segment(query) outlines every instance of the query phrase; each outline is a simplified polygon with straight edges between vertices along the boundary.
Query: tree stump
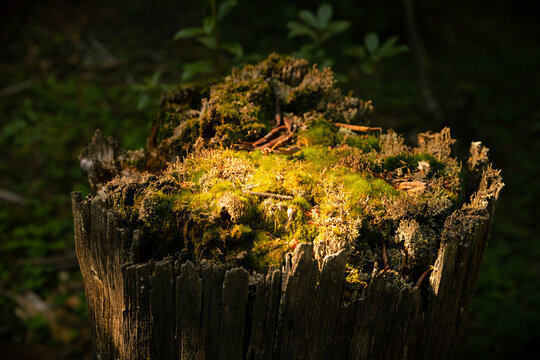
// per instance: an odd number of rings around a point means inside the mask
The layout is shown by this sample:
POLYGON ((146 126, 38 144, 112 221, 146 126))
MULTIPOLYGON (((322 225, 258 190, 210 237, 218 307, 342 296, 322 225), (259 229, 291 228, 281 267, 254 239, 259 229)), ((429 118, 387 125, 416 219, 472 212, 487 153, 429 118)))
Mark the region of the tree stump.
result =
POLYGON ((76 248, 84 283, 94 343, 94 359, 447 359, 453 357, 481 265, 495 202, 502 184, 499 174, 479 158, 483 156, 473 147, 469 165, 478 175, 477 189, 470 201, 446 220, 436 261, 425 288, 393 286, 390 273, 375 270, 364 297, 348 302, 343 296, 346 253, 342 252, 327 256, 321 269, 314 258, 312 244, 300 244, 293 254, 288 254, 283 269, 272 268, 266 276, 251 274, 241 267, 220 266, 204 261, 196 263, 173 257, 134 264, 134 248, 138 235, 120 227, 117 216, 109 204, 97 197, 83 201, 79 192, 72 193, 76 248))
POLYGON ((81 168, 87 173, 94 195, 83 200, 81 193, 72 193, 76 249, 86 292, 95 359, 449 359, 454 356, 481 265, 495 203, 503 185, 499 172, 490 167, 485 146, 473 142, 469 162, 463 166, 452 156, 450 130, 419 135, 418 147, 408 147, 397 133, 366 125, 372 102, 341 94, 329 69, 319 70, 302 60, 272 54, 259 64, 238 69, 219 83, 185 84, 165 97, 161 112, 156 118, 145 150, 131 152, 120 149, 116 142, 97 131, 91 144, 81 153, 81 168))

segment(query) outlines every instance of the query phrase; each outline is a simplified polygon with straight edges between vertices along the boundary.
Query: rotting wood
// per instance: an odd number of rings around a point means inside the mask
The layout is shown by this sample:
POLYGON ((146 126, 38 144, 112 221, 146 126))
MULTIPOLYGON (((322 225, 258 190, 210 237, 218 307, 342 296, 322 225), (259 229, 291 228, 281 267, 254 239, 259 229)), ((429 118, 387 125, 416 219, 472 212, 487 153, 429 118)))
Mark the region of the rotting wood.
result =
POLYGON ((183 261, 180 256, 138 263, 133 244, 138 232, 121 228, 116 214, 111 210, 112 206, 98 197, 83 200, 79 192, 72 193, 76 249, 85 286, 95 359, 373 359, 448 359, 454 356, 477 279, 495 203, 502 185, 499 173, 481 161, 476 161, 483 151, 474 150, 469 164, 479 175, 471 201, 453 213, 447 220, 441 235, 441 245, 434 265, 420 289, 395 281, 392 271, 375 271, 364 293, 345 301, 343 294, 345 262, 344 252, 328 256, 320 269, 311 244, 298 244, 293 255, 289 253, 283 269, 272 268, 266 276, 247 273, 245 269, 202 262, 183 261))

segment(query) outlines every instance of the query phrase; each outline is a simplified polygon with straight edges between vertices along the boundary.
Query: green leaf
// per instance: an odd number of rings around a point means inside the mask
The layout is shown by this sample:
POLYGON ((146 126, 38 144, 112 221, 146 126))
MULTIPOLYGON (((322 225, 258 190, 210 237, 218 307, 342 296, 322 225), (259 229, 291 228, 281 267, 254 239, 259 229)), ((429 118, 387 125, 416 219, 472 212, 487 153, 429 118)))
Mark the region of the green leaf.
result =
POLYGON ((392 36, 382 43, 379 50, 381 51, 385 51, 386 49, 390 49, 394 47, 398 39, 398 37, 396 36, 392 36))
POLYGON ((137 110, 141 110, 145 108, 149 100, 149 95, 146 93, 145 93, 140 94, 140 95, 136 106, 137 110))
POLYGON ((327 28, 327 33, 331 36, 336 35, 345 31, 349 28, 351 22, 347 21, 343 20, 344 21, 334 21, 329 24, 327 28))
POLYGON ((173 40, 177 40, 179 39, 195 37, 203 34, 204 32, 203 28, 199 27, 193 27, 191 28, 187 28, 179 30, 175 35, 174 34, 173 40))
POLYGON ((318 48, 317 44, 310 43, 303 45, 299 50, 291 52, 291 56, 292 56, 299 59, 304 59, 313 60, 314 58, 314 54, 316 50, 318 48))
POLYGON ((217 16, 218 20, 221 20, 226 17, 231 10, 238 5, 238 1, 236 0, 227 0, 223 2, 222 2, 219 7, 217 12, 217 16))
POLYGON ((379 38, 377 34, 372 32, 371 32, 367 34, 366 34, 364 43, 367 50, 371 53, 375 52, 378 49, 379 45, 379 38))
POLYGON ((328 68, 334 65, 334 60, 330 59, 324 59, 320 62, 319 67, 321 69, 328 68))
POLYGON ((359 59, 363 59, 366 58, 367 54, 367 53, 364 47, 362 46, 354 46, 346 49, 344 52, 347 55, 359 58, 359 59))
POLYGON ((207 36, 201 36, 196 39, 206 47, 212 50, 215 50, 216 48, 216 41, 214 37, 209 35, 207 36))
POLYGON ((162 74, 160 70, 154 72, 148 82, 148 85, 153 88, 157 86, 160 78, 162 74))
POLYGON ((236 57, 236 58, 240 58, 243 57, 243 49, 241 45, 237 42, 233 42, 229 43, 222 43, 221 46, 222 49, 230 53, 236 57))
POLYGON ((324 3, 319 6, 317 13, 317 18, 318 28, 320 29, 324 29, 328 26, 329 22, 332 17, 333 10, 331 5, 327 3, 324 3))
POLYGON ((288 35, 290 38, 298 36, 308 36, 313 39, 314 42, 318 42, 318 36, 316 32, 312 29, 305 25, 299 22, 295 21, 291 21, 287 23, 287 27, 289 28, 289 32, 288 35))
POLYGON ((302 10, 298 12, 298 17, 307 24, 313 27, 314 28, 319 29, 319 24, 318 20, 312 12, 308 10, 302 10))
POLYGON ((195 62, 188 63, 183 66, 182 81, 187 81, 195 76, 200 74, 213 72, 212 64, 212 60, 203 60, 195 62))
POLYGON ((397 36, 393 36, 385 41, 380 47, 378 51, 378 54, 380 58, 389 58, 399 54, 403 52, 408 51, 408 47, 404 45, 395 46, 396 43, 398 39, 397 36))
POLYGON ((211 16, 207 17, 206 16, 203 20, 203 27, 204 33, 208 34, 209 36, 213 32, 215 24, 215 19, 211 16))
POLYGON ((310 43, 309 44, 305 44, 300 48, 300 52, 307 53, 311 53, 318 49, 318 47, 316 44, 310 43))
POLYGON ((369 75, 373 74, 374 70, 374 64, 370 61, 366 61, 361 64, 361 69, 362 67, 363 72, 369 75))

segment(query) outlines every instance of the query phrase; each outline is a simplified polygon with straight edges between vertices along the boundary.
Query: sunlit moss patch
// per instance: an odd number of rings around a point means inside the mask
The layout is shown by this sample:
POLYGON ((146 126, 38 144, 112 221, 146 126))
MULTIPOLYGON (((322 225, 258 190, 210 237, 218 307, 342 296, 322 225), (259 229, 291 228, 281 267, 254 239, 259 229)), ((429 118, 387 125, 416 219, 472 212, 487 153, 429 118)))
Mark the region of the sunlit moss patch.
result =
POLYGON ((345 250, 348 255, 346 286, 349 292, 362 291, 372 270, 392 270, 412 279, 431 265, 439 245, 439 234, 445 219, 462 201, 463 175, 459 162, 451 156, 452 139, 447 128, 439 133, 420 134, 418 147, 408 147, 397 133, 365 127, 372 103, 340 94, 330 69, 320 70, 304 61, 277 55, 272 55, 258 65, 248 65, 217 81, 183 85, 165 97, 161 111, 155 121, 138 175, 120 176, 105 185, 104 192, 128 229, 139 230, 148 259, 179 253, 185 258, 237 265, 261 273, 282 265, 286 253, 293 251, 299 243, 313 243, 316 258, 322 261, 326 255, 345 250), (284 140, 280 142, 268 142, 272 137, 284 140))

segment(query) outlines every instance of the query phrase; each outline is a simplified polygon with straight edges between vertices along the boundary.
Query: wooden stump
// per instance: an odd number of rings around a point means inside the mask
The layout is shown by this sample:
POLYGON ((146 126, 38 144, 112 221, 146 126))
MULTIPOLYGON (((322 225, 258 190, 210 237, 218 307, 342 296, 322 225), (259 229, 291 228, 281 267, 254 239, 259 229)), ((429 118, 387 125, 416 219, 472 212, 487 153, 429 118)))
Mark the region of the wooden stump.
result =
POLYGON ((374 271, 364 295, 349 302, 344 295, 345 252, 326 256, 321 267, 314 257, 312 244, 300 244, 293 254, 288 254, 283 269, 271 269, 266 276, 250 274, 243 268, 217 265, 204 261, 195 263, 172 257, 135 264, 135 247, 139 234, 121 228, 111 205, 99 197, 83 200, 79 192, 72 193, 76 249, 85 287, 92 333, 95 359, 373 359, 448 359, 454 356, 487 243, 487 237, 495 202, 502 185, 499 173, 478 159, 485 155, 473 149, 469 165, 471 172, 478 175, 470 202, 449 216, 440 235, 441 244, 433 270, 420 288, 394 283, 391 271, 374 271))

